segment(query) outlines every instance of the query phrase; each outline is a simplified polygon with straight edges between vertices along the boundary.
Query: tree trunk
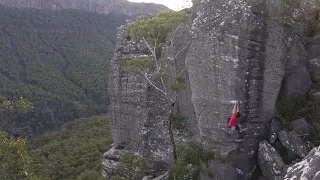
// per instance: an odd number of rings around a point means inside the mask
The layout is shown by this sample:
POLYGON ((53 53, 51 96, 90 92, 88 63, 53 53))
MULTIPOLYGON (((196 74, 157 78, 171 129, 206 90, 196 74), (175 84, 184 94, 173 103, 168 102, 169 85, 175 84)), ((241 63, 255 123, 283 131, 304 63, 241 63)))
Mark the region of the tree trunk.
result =
POLYGON ((169 112, 168 116, 169 128, 168 127, 170 136, 171 144, 173 149, 173 153, 174 161, 178 160, 177 159, 176 148, 176 146, 173 134, 172 127, 172 120, 174 107, 176 102, 172 102, 174 103, 171 103, 169 112))

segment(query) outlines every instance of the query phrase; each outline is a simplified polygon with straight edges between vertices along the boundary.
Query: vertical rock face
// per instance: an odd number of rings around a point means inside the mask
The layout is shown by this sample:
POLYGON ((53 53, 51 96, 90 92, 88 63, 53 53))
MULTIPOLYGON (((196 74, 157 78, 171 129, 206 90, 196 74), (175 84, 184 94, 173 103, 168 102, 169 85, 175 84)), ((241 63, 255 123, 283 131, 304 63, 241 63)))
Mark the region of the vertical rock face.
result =
MULTIPOLYGON (((265 0, 232 0, 228 1, 220 0, 209 1, 201 0, 196 8, 192 28, 193 39, 187 53, 186 62, 189 75, 192 93, 192 99, 202 142, 226 154, 228 159, 233 162, 244 180, 249 178, 256 167, 256 151, 260 140, 266 138, 267 127, 274 113, 276 100, 282 84, 282 80, 285 75, 286 64, 294 64, 294 56, 287 58, 287 52, 295 53, 287 49, 299 47, 299 43, 292 45, 296 36, 305 34, 308 26, 306 18, 315 1, 265 0), (239 134, 243 141, 239 143, 235 142, 227 133, 221 131, 221 127, 226 128, 226 121, 231 114, 232 104, 237 100, 241 101, 240 110, 243 115, 240 122, 247 130, 239 134)), ((296 81, 287 83, 289 87, 301 87, 308 80, 306 84, 310 87, 310 76, 306 73, 305 62, 300 72, 306 74, 301 80, 294 75, 296 81), (295 85, 298 80, 300 84, 295 85)), ((294 79, 291 77, 286 75, 286 79, 294 79)), ((302 91, 307 91, 302 87, 302 91)))
POLYGON ((192 28, 193 39, 187 55, 186 62, 189 74, 192 93, 192 99, 200 131, 200 135, 203 142, 223 153, 228 154, 228 158, 233 161, 244 178, 248 178, 255 167, 253 156, 256 152, 259 141, 265 136, 267 123, 272 119, 275 103, 281 84, 284 73, 285 45, 279 38, 284 38, 284 28, 275 19, 282 17, 282 1, 257 1, 233 0, 229 1, 217 0, 215 1, 202 1, 197 11, 197 15, 192 28), (239 120, 241 124, 247 127, 247 131, 242 133, 243 142, 238 143, 228 134, 221 130, 221 126, 226 128, 226 121, 231 115, 234 100, 241 100, 240 110, 244 116, 239 120))
MULTIPOLYGON (((188 128, 193 133, 189 138, 199 140, 208 147, 220 151, 238 172, 237 179, 249 179, 258 166, 257 162, 259 142, 266 139, 268 135, 268 127, 275 111, 275 103, 281 89, 285 92, 304 92, 308 91, 310 84, 310 76, 306 70, 306 53, 299 38, 308 34, 309 23, 314 21, 313 11, 315 0, 228 0, 194 0, 192 22, 177 31, 178 39, 171 47, 165 47, 162 56, 171 59, 176 53, 180 54, 176 58, 177 69, 182 70, 186 88, 179 95, 179 106, 177 111, 188 118, 188 128), (235 139, 222 128, 227 128, 227 121, 231 114, 233 105, 238 99, 240 103, 240 110, 243 115, 240 119, 241 129, 239 139, 235 139), (181 35, 188 31, 185 40, 181 35), (296 76, 300 71, 304 76, 296 76)), ((143 43, 129 40, 125 38, 124 29, 120 29, 118 36, 118 42, 112 62, 112 68, 109 78, 109 94, 111 101, 109 113, 114 145, 138 152, 152 164, 159 162, 163 164, 169 164, 171 157, 171 151, 166 124, 166 104, 157 91, 147 85, 140 75, 124 72, 125 60, 131 57, 150 55, 143 43)))
POLYGON ((128 149, 138 153, 147 160, 150 166, 158 166, 167 165, 171 160, 171 150, 170 141, 167 129, 167 116, 166 112, 167 104, 159 92, 151 87, 150 88, 142 75, 135 73, 130 73, 125 70, 125 63, 127 59, 138 57, 144 57, 150 55, 148 51, 147 47, 144 43, 131 40, 126 38, 125 26, 121 26, 119 30, 117 38, 117 44, 114 55, 112 59, 109 77, 109 84, 108 93, 110 98, 109 115, 109 122, 111 129, 113 140, 113 147, 128 149))

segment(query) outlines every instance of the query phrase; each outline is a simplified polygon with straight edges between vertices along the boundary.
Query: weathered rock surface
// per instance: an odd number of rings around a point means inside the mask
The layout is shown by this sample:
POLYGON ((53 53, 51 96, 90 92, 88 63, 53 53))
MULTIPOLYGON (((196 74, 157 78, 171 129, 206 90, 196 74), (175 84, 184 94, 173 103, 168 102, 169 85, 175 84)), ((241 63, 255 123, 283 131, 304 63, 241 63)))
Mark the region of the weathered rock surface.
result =
POLYGON ((277 180, 282 180, 286 172, 285 165, 281 157, 275 149, 266 141, 259 142, 258 159, 259 166, 262 171, 264 177, 265 177, 269 180, 274 180, 279 179, 277 180))
POLYGON ((281 129, 278 122, 277 122, 274 118, 271 122, 268 133, 268 139, 270 143, 274 143, 277 139, 278 137, 278 133, 279 133, 281 129))
POLYGON ((301 43, 297 38, 295 38, 289 43, 291 44, 288 51, 287 62, 286 61, 285 71, 286 71, 282 86, 282 89, 284 93, 291 94, 295 94, 299 93, 306 94, 310 89, 312 83, 311 80, 310 73, 307 69, 307 58, 308 54, 301 43))
MULTIPOLYGON (((260 141, 267 138, 267 127, 273 115, 276 100, 281 87, 286 63, 287 51, 291 45, 292 39, 296 38, 294 34, 304 35, 307 25, 306 17, 312 17, 305 14, 310 8, 312 2, 301 1, 289 2, 280 0, 272 1, 230 0, 232 1, 216 0, 196 2, 200 4, 195 9, 192 31, 193 38, 187 54, 186 61, 192 93, 192 99, 202 142, 213 148, 217 149, 221 152, 227 154, 227 159, 233 162, 234 167, 238 168, 242 179, 248 179, 257 166, 255 155, 260 141), (233 141, 229 134, 222 131, 220 127, 225 127, 232 108, 232 104, 236 99, 241 101, 240 111, 244 114, 239 122, 248 129, 240 135, 244 141, 238 143, 233 141), (293 26, 283 26, 281 22, 287 23, 293 26)), ((297 80, 291 81, 296 76, 290 76, 286 85, 291 88, 304 88, 307 77, 297 80)), ((297 68, 300 75, 308 74, 305 68, 297 68)), ((299 44, 292 47, 302 47, 299 44)))
POLYGON ((199 139, 199 130, 194 112, 193 104, 190 97, 192 96, 189 80, 189 76, 188 71, 185 64, 186 53, 189 47, 190 41, 190 36, 189 31, 191 27, 191 22, 186 22, 188 23, 183 23, 178 25, 175 30, 176 32, 174 36, 169 38, 173 41, 173 46, 169 45, 169 46, 163 48, 162 57, 175 60, 176 67, 176 71, 180 74, 180 77, 184 79, 184 87, 178 91, 178 99, 175 111, 175 113, 185 117, 184 122, 187 128, 183 130, 181 136, 176 138, 199 139))
POLYGON ((300 156, 301 157, 303 157, 307 155, 308 151, 306 143, 303 141, 295 131, 290 131, 288 132, 284 131, 280 131, 278 135, 280 141, 283 146, 287 148, 287 149, 300 156))
POLYGON ((307 122, 304 118, 299 119, 295 120, 290 123, 293 130, 294 131, 299 135, 305 135, 310 134, 310 127, 307 122))
POLYGON ((166 173, 155 178, 152 179, 154 180, 168 180, 169 175, 167 171, 166 173))
POLYGON ((320 50, 319 52, 320 46, 320 45, 313 45, 309 47, 308 50, 308 59, 312 59, 316 58, 320 56, 320 50))
POLYGON ((307 156, 300 162, 288 168, 287 173, 284 179, 287 180, 319 180, 320 178, 320 147, 319 147, 311 150, 307 156))
POLYGON ((120 149, 118 149, 114 147, 111 148, 111 149, 103 154, 102 167, 102 173, 104 177, 106 177, 110 178, 114 175, 116 167, 117 164, 120 158, 124 151, 120 149))
POLYGON ((300 67, 293 69, 290 72, 286 73, 286 75, 283 82, 283 89, 284 93, 291 94, 300 94, 298 93, 306 94, 310 89, 312 83, 311 80, 310 73, 305 66, 300 66, 300 67))
MULTIPOLYGON (((310 72, 313 83, 314 81, 315 83, 320 81, 320 60, 319 58, 316 58, 309 60, 308 65, 308 69, 310 72)), ((319 50, 320 52, 320 49, 319 50)))
POLYGON ((215 161, 211 161, 206 164, 203 164, 203 168, 201 172, 200 173, 200 180, 237 180, 238 176, 238 172, 231 166, 227 164, 225 164, 215 161))
POLYGON ((115 146, 121 146, 125 149, 129 149, 134 152, 138 153, 147 161, 148 165, 154 168, 165 168, 171 161, 171 145, 167 127, 167 103, 161 94, 156 90, 148 85, 143 76, 137 73, 129 72, 125 71, 125 63, 127 59, 138 57, 144 57, 150 55, 148 49, 144 43, 131 40, 127 40, 125 32, 125 25, 118 29, 117 44, 114 55, 112 59, 109 77, 109 82, 108 93, 110 98, 109 115, 109 122, 114 143, 115 146))
MULTIPOLYGON (((306 92, 309 88, 311 82, 309 73, 306 68, 306 54, 298 37, 304 36, 308 31, 309 23, 313 23, 315 18, 312 9, 315 1, 295 0, 297 1, 281 0, 270 1, 260 0, 222 0, 206 1, 194 0, 195 4, 188 40, 178 41, 174 48, 164 48, 163 57, 169 57, 183 47, 187 47, 180 54, 177 63, 181 71, 186 64, 185 72, 186 88, 179 96, 181 103, 181 109, 188 118, 188 125, 192 132, 191 139, 198 139, 207 147, 215 149, 222 153, 238 173, 237 179, 249 179, 258 166, 257 158, 259 142, 268 138, 268 128, 275 111, 275 103, 281 88, 286 92, 306 92), (233 104, 237 100, 241 100, 240 109, 243 115, 239 121, 245 130, 238 135, 242 141, 237 141, 221 129, 226 128, 226 121, 230 117, 233 104)), ((117 45, 111 67, 109 86, 110 105, 109 116, 113 138, 116 143, 140 153, 151 164, 159 164, 167 165, 171 160, 171 149, 165 125, 166 105, 160 95, 152 88, 148 87, 146 82, 138 74, 128 73, 123 70, 126 58, 148 55, 146 48, 142 43, 125 39, 124 29, 119 31, 117 45)), ((304 148, 300 148, 298 153, 305 153, 304 148)), ((188 27, 178 32, 185 31, 188 27)))

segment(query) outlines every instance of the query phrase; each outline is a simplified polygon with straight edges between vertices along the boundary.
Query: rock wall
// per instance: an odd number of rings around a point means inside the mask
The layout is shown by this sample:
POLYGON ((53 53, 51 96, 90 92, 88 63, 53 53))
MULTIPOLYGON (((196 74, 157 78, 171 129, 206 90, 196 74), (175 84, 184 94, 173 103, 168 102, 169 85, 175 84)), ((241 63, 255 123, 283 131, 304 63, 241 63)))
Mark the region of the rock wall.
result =
POLYGON ((193 36, 192 42, 187 54, 186 62, 189 75, 192 93, 192 99, 202 142, 226 155, 240 174, 242 179, 248 179, 257 167, 256 159, 258 144, 261 140, 266 139, 266 131, 274 114, 276 100, 281 89, 286 93, 293 93, 298 92, 307 93, 311 84, 309 73, 306 68, 306 58, 305 51, 300 42, 300 37, 306 35, 310 22, 314 22, 313 9, 315 1, 259 0, 234 0, 228 1, 217 0, 213 1, 201 1, 196 9, 191 32, 193 36), (240 110, 243 114, 240 122, 245 130, 240 133, 241 143, 236 142, 222 128, 227 128, 225 122, 230 116, 232 109, 232 103, 237 100, 241 101, 240 110), (287 66, 291 64, 292 68, 287 66))
MULTIPOLYGON (((238 173, 237 179, 250 179, 258 168, 258 153, 259 143, 267 139, 270 122, 274 115, 276 101, 280 92, 287 93, 307 93, 311 85, 311 80, 307 65, 314 69, 319 68, 315 65, 311 66, 307 61, 308 57, 302 37, 310 36, 310 29, 317 19, 315 8, 315 0, 232 0, 228 1, 220 0, 209 1, 203 0, 195 0, 195 5, 192 9, 193 13, 191 22, 176 28, 179 35, 172 47, 165 47, 162 55, 168 59, 178 53, 176 60, 177 68, 182 70, 186 88, 180 92, 179 97, 180 104, 177 110, 187 117, 188 127, 191 133, 184 138, 200 141, 208 147, 217 150, 224 155, 238 173), (239 137, 235 139, 228 131, 227 123, 235 101, 240 101, 240 110, 242 114, 239 137)), ((112 63, 112 70, 109 76, 109 93, 111 100, 109 115, 114 142, 114 146, 132 150, 139 153, 150 163, 161 162, 164 166, 171 162, 171 149, 165 125, 166 113, 166 105, 154 89, 149 87, 138 74, 127 74, 123 69, 125 58, 148 55, 146 48, 143 44, 124 38, 124 27, 119 31, 117 46, 112 63)), ((316 73, 311 77, 316 78, 316 73)))
POLYGON ((138 57, 144 57, 150 55, 147 47, 144 43, 127 39, 125 28, 127 26, 123 26, 119 28, 114 56, 111 61, 111 67, 109 77, 109 85, 108 92, 110 99, 109 114, 109 122, 113 139, 113 146, 117 149, 124 149, 136 152, 142 157, 146 159, 150 166, 156 169, 167 167, 167 166, 171 161, 171 148, 169 136, 167 129, 167 104, 158 91, 148 85, 142 75, 135 73, 131 73, 125 70, 125 63, 127 59, 138 57))
POLYGON ((286 54, 286 47, 283 41, 278 39, 285 39, 285 29, 278 21, 282 21, 283 7, 282 1, 229 1, 218 0, 214 1, 202 1, 197 11, 197 16, 194 20, 192 29, 193 39, 187 55, 186 62, 188 68, 192 93, 192 97, 202 142, 226 155, 228 159, 232 161, 243 178, 248 178, 256 167, 255 157, 259 141, 265 137, 267 127, 273 115, 276 100, 281 87, 282 79, 284 75, 284 66, 286 54), (240 121, 247 130, 240 134, 242 142, 235 142, 233 138, 220 128, 227 128, 226 121, 231 114, 233 103, 237 100, 241 101, 240 110, 243 115, 240 121))

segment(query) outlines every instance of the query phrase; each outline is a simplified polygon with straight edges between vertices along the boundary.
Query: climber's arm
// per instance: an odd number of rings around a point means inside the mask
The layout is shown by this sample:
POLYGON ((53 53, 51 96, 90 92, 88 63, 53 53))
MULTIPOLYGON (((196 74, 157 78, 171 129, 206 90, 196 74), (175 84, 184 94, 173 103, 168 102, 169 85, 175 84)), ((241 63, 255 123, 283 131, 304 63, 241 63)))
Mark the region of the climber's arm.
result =
POLYGON ((236 106, 237 104, 237 110, 235 111, 239 112, 239 104, 237 102, 236 106))
POLYGON ((237 112, 237 103, 235 103, 234 106, 232 113, 232 114, 236 114, 237 112))

